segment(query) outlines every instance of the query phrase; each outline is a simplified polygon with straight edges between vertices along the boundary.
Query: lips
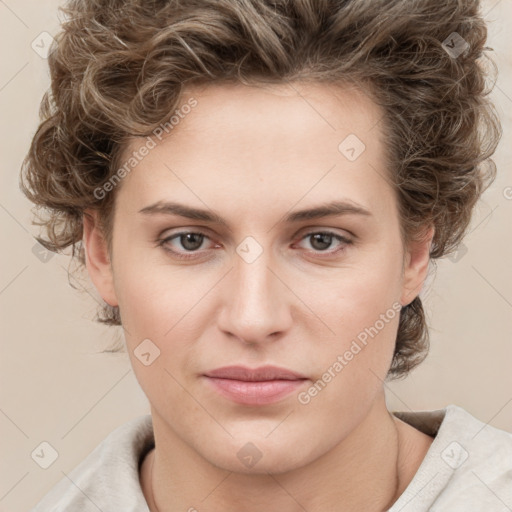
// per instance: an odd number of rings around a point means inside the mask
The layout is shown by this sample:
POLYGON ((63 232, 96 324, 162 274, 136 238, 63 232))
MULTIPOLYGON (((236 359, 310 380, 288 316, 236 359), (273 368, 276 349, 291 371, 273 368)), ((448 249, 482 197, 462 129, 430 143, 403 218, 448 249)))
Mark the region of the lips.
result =
POLYGON ((204 375, 211 377, 227 379, 250 382, 281 380, 302 380, 307 378, 305 376, 287 369, 275 366, 266 366, 254 369, 247 368, 242 366, 231 366, 219 368, 208 372, 204 375))
POLYGON ((207 372, 204 376, 208 384, 218 393, 225 398, 240 405, 261 406, 278 402, 294 392, 298 391, 308 379, 301 374, 287 369, 274 366, 268 366, 252 369, 241 366, 229 366, 207 372))

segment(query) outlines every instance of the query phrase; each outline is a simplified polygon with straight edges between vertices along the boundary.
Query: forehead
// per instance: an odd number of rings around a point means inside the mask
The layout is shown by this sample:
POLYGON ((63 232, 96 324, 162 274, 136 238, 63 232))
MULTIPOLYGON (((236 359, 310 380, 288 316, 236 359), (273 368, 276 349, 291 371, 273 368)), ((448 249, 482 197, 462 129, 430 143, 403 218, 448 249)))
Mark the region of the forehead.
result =
MULTIPOLYGON (((177 142, 184 142, 186 138, 205 132, 215 135, 216 140, 227 140, 236 135, 237 142, 245 140, 249 143, 248 151, 260 141, 270 142, 277 139, 281 143, 289 143, 297 151, 318 145, 318 135, 326 137, 328 142, 333 144, 344 135, 355 134, 368 145, 370 134, 375 128, 382 116, 382 111, 366 94, 352 86, 336 86, 331 84, 309 83, 289 83, 285 84, 268 84, 249 86, 238 84, 218 84, 190 87, 184 90, 181 106, 185 104, 192 98, 197 102, 197 106, 180 119, 178 129, 172 129, 177 142)), ((207 145, 209 141, 205 139, 202 144, 207 145)), ((371 136, 375 139, 376 130, 371 136)))
MULTIPOLYGON (((379 121, 383 115, 380 108, 361 92, 353 88, 343 88, 325 84, 289 84, 254 86, 235 84, 216 84, 185 89, 174 123, 160 140, 154 137, 156 144, 133 168, 125 178, 119 194, 129 195, 133 209, 170 196, 184 197, 196 206, 203 207, 213 196, 221 205, 238 201, 275 207, 277 201, 284 201, 282 207, 300 200, 334 200, 342 196, 361 202, 374 200, 387 184, 379 121)), ((139 138, 131 141, 124 153, 125 160, 147 143, 147 139, 139 138)))

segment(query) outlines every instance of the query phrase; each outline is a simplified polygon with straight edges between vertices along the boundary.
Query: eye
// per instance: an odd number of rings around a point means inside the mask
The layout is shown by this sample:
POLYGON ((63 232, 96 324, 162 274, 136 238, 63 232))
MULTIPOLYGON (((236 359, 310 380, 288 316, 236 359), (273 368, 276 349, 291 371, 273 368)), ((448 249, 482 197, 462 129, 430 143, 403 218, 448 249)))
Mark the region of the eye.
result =
POLYGON ((171 253, 175 256, 182 259, 187 259, 195 257, 194 253, 198 252, 203 244, 204 240, 209 238, 208 236, 200 232, 185 231, 170 236, 158 241, 158 246, 161 246, 165 250, 171 253), (171 242, 175 242, 174 248, 170 248, 171 242), (187 252, 192 254, 188 255, 187 256, 187 252))
POLYGON ((310 240, 310 244, 314 252, 322 252, 330 254, 328 255, 336 254, 346 249, 347 245, 350 245, 352 242, 349 238, 329 231, 321 231, 317 232, 310 232, 301 238, 301 241, 306 240, 310 240), (332 246, 334 241, 338 241, 338 248, 333 250, 327 251, 328 248, 332 246))
MULTIPOLYGON (((197 258, 202 249, 206 250, 203 246, 205 240, 209 240, 208 236, 202 232, 182 231, 157 241, 157 245, 162 247, 166 251, 172 254, 172 256, 181 259, 186 259, 197 258)), ((345 250, 347 246, 353 243, 349 238, 330 231, 314 231, 306 234, 300 240, 310 240, 310 244, 314 253, 325 253, 330 256, 337 254, 345 250), (334 241, 337 241, 338 248, 333 250, 326 250, 333 245, 334 241)))

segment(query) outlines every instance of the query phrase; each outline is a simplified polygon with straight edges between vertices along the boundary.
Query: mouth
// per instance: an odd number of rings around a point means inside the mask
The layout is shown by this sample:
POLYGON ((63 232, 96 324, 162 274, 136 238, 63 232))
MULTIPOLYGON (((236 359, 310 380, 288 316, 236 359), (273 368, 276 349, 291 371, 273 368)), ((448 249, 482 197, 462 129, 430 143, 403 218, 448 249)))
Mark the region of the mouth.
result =
POLYGON ((263 405, 278 402, 304 385, 309 379, 301 374, 287 369, 274 366, 267 366, 255 369, 238 366, 231 366, 217 369, 207 372, 204 376, 213 389, 226 398, 238 404, 251 405, 263 405))

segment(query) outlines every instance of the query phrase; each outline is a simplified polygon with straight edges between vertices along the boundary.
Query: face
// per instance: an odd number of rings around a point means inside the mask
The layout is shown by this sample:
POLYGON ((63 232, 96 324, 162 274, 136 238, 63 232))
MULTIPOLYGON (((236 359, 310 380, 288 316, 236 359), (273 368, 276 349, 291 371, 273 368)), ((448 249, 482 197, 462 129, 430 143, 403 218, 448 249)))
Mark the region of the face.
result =
MULTIPOLYGON (((286 471, 311 462, 332 449, 352 433, 370 412, 390 365, 397 333, 400 306, 410 303, 417 294, 425 276, 429 247, 402 245, 396 197, 389 183, 379 122, 383 112, 365 96, 352 90, 305 84, 258 87, 217 85, 186 90, 183 102, 191 104, 168 135, 157 142, 123 179, 117 191, 110 262, 97 229, 89 223, 85 232, 89 273, 105 301, 120 308, 129 356, 138 381, 150 401, 155 422, 190 449, 216 466, 232 471, 286 471), (303 379, 257 386, 207 377, 214 369, 236 365, 253 369, 272 364, 299 374, 303 379), (262 454, 254 469, 242 466, 240 449, 262 454), (337 213, 319 212, 329 204, 337 213), (190 209, 203 211, 189 216, 190 209)), ((135 139, 125 151, 126 160, 146 144, 148 139, 135 139)))

